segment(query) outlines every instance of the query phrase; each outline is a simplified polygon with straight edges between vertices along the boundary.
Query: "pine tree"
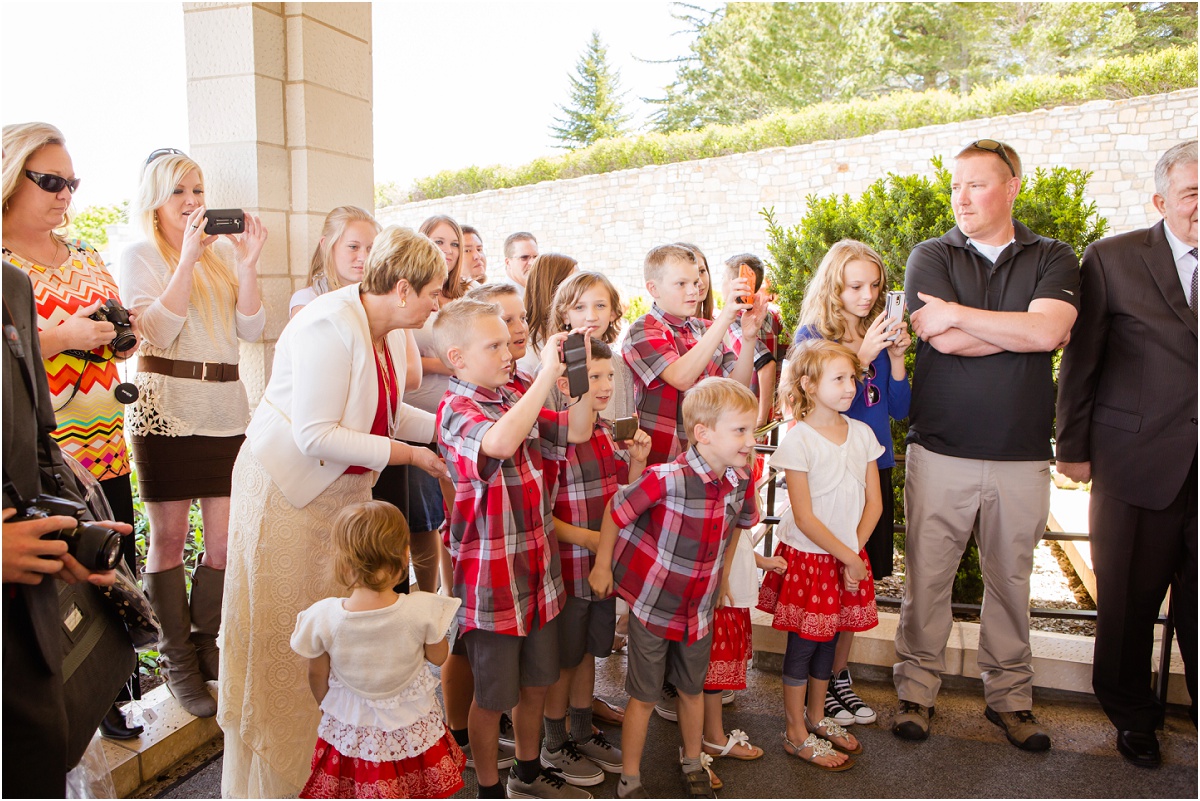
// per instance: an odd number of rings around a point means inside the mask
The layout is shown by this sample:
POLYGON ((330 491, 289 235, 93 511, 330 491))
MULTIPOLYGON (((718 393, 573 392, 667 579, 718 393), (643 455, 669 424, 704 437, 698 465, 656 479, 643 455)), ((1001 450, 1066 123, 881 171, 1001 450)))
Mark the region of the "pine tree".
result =
POLYGON ((624 111, 622 96, 619 86, 619 72, 611 69, 607 60, 607 50, 597 31, 593 31, 586 49, 576 66, 576 75, 570 76, 570 106, 558 106, 566 118, 554 118, 559 126, 551 126, 552 135, 563 144, 557 146, 572 149, 589 146, 599 140, 625 135, 624 127, 632 117, 624 111))

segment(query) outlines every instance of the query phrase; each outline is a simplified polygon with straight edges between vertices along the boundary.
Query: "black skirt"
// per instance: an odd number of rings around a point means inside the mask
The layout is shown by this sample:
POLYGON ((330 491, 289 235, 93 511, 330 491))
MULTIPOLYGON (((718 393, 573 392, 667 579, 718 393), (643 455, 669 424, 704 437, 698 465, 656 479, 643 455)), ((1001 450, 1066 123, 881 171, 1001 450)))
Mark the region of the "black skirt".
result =
POLYGON ((228 497, 231 493, 231 478, 236 457, 245 437, 241 435, 222 437, 198 436, 177 437, 151 434, 147 435, 130 435, 140 497, 143 502, 163 502, 213 497, 228 497))

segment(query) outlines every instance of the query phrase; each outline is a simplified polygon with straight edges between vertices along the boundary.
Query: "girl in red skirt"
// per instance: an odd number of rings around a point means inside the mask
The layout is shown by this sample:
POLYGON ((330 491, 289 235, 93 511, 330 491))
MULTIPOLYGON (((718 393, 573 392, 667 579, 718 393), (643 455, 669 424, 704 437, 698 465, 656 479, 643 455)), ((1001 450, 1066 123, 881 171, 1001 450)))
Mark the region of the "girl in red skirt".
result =
POLYGON ((393 588, 408 572, 409 532, 402 513, 388 502, 369 501, 346 508, 335 521, 332 537, 336 575, 352 590, 348 598, 326 598, 300 613, 291 640, 292 649, 309 660, 309 683, 322 711, 310 777, 299 796, 303 798, 445 798, 461 789, 465 755, 446 730, 435 694, 437 681, 428 663, 441 665, 448 653, 446 633, 461 601, 425 592, 397 593, 393 588))
MULTIPOLYGON (((720 606, 714 611, 712 649, 704 685, 704 727, 702 743, 703 753, 710 758, 726 757, 741 760, 756 760, 764 755, 763 749, 750 743, 746 732, 736 728, 729 732, 724 731, 722 704, 724 692, 746 689, 747 663, 753 653, 750 608, 755 602, 758 592, 756 568, 782 574, 786 568, 786 561, 780 556, 764 557, 756 553, 746 531, 738 531, 729 557, 727 577, 728 592, 719 599, 720 606)), ((714 790, 723 788, 723 783, 710 767, 709 772, 714 790)), ((762 473, 756 468, 753 481, 762 473)))
POLYGON ((758 607, 774 615, 773 626, 788 632, 783 674, 786 719, 785 751, 826 770, 846 770, 855 763, 848 755, 863 751, 856 738, 823 712, 838 631, 863 631, 877 625, 873 583, 863 546, 875 527, 882 506, 876 459, 883 450, 869 426, 844 415, 854 398, 861 369, 856 355, 843 345, 818 338, 798 343, 791 348, 779 392, 797 420, 771 458, 771 465, 785 473, 791 509, 776 529, 780 540, 776 553, 788 562, 783 576, 769 572, 760 591, 758 607))

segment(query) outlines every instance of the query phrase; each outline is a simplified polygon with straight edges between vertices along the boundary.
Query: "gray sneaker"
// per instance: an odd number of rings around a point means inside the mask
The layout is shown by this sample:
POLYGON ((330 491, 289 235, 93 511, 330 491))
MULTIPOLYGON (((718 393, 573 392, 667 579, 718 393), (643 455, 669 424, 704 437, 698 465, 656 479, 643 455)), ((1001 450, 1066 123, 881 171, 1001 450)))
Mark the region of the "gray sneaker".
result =
POLYGON ((603 733, 596 733, 586 741, 578 743, 573 743, 579 753, 606 772, 618 774, 622 772, 623 755, 620 749, 614 746, 608 741, 603 733))
POLYGON ((540 760, 543 767, 556 770, 568 784, 578 786, 591 786, 604 782, 604 771, 579 751, 574 742, 567 740, 559 750, 551 751, 545 746, 541 747, 540 760))
MULTIPOLYGON (((498 744, 498 753, 497 770, 503 770, 512 766, 515 762, 515 750, 513 746, 507 745, 502 741, 498 744)), ((470 743, 468 742, 462 749, 467 758, 466 765, 468 768, 475 769, 475 764, 470 743)))
POLYGON ((673 685, 665 684, 663 688, 662 696, 659 702, 655 706, 654 711, 661 717, 668 721, 677 722, 678 718, 677 708, 678 696, 677 690, 673 685))
POLYGON ((594 798, 586 791, 569 785, 559 771, 549 768, 543 768, 532 782, 523 782, 518 776, 514 767, 509 772, 506 789, 509 798, 574 799, 583 799, 594 798))
POLYGON ((502 749, 506 747, 515 752, 515 740, 514 725, 509 712, 504 712, 501 716, 499 727, 499 742, 502 749))

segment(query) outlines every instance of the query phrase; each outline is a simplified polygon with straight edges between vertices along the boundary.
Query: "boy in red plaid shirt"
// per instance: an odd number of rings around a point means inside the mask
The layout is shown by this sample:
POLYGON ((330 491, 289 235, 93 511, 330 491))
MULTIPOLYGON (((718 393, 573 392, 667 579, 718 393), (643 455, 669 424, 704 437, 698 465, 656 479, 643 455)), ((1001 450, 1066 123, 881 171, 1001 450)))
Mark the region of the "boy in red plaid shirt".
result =
POLYGON ((650 465, 671 461, 688 447, 688 435, 679 412, 685 393, 705 376, 728 376, 748 387, 754 374, 758 334, 767 308, 746 280, 734 280, 721 313, 712 323, 695 316, 699 301, 699 272, 694 251, 679 245, 661 245, 648 252, 644 265, 645 284, 654 301, 651 311, 633 323, 622 347, 622 355, 634 374, 635 400, 641 426, 651 437, 650 465), (741 340, 749 346, 737 353, 724 343, 725 334, 738 315, 745 311, 741 340), (737 303, 738 297, 752 299, 752 303, 737 303))
POLYGON ((463 298, 443 307, 433 329, 439 357, 455 373, 438 411, 439 446, 455 488, 449 535, 455 596, 463 601, 456 618, 475 677, 475 692, 467 721, 481 797, 504 797, 496 765, 501 713, 513 708, 517 760, 508 777, 508 793, 528 797, 591 797, 564 784, 558 774, 540 769, 538 746, 546 691, 558 678, 557 620, 564 594, 551 514, 554 477, 567 445, 567 414, 542 407, 563 367, 558 351, 567 333, 551 335, 542 353, 542 371, 520 398, 507 387, 513 373, 509 331, 497 305, 463 298))
MULTIPOLYGON (((614 391, 613 353, 607 344, 597 339, 590 340, 589 391, 569 407, 569 429, 566 459, 561 462, 554 511, 554 528, 559 544, 563 579, 567 596, 559 621, 560 680, 548 691, 545 712, 545 740, 541 755, 543 764, 554 764, 569 783, 586 786, 603 782, 605 772, 620 773, 623 755, 600 734, 593 734, 592 711, 596 658, 610 655, 615 631, 616 599, 596 597, 588 583, 606 507, 620 485, 637 479, 645 468, 651 440, 645 432, 637 430, 632 440, 621 443, 629 450, 619 452, 613 438, 613 424, 599 415, 607 408, 614 391)), ((565 397, 569 395, 569 381, 561 376, 556 384, 565 397)))
MULTIPOLYGON (((757 339, 754 365, 755 373, 749 386, 759 399, 759 411, 758 424, 760 428, 772 420, 779 376, 778 369, 785 355, 778 350, 780 345, 779 332, 775 327, 775 318, 768 312, 761 321, 757 339)), ((750 252, 733 256, 726 260, 721 286, 722 297, 729 298, 734 291, 733 284, 740 274, 741 266, 745 265, 754 275, 754 289, 756 294, 764 284, 765 272, 762 260, 750 252)), ((726 346, 740 355, 743 341, 743 318, 739 317, 731 323, 725 338, 726 346)))
POLYGON ((615 589, 631 606, 626 689, 631 697, 625 713, 622 741, 623 767, 617 797, 646 797, 640 781, 640 764, 648 722, 666 676, 678 689, 678 717, 682 740, 681 759, 687 794, 691 797, 714 797, 709 774, 701 764, 703 705, 701 695, 711 649, 713 611, 728 591, 728 566, 739 528, 751 528, 760 520, 748 466, 753 453, 757 400, 747 387, 731 379, 707 378, 695 386, 684 399, 682 412, 692 445, 673 462, 649 467, 638 480, 617 492, 609 503, 589 584, 602 598, 615 589))

